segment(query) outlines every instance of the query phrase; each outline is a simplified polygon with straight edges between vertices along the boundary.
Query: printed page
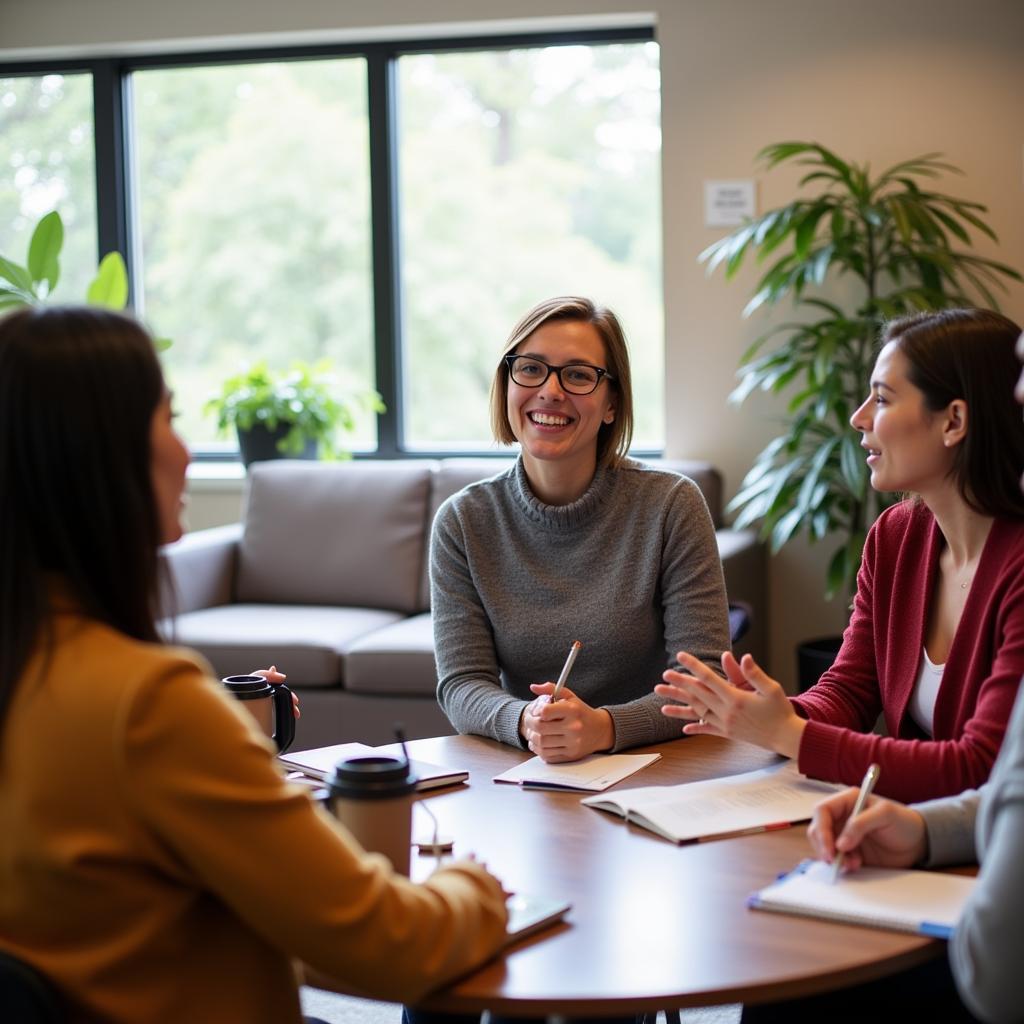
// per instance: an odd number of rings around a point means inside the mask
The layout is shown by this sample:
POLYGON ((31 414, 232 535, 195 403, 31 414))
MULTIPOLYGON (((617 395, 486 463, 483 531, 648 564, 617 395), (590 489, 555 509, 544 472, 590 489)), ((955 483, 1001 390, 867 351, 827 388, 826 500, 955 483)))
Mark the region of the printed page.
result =
POLYGON ((843 875, 833 884, 831 866, 819 861, 806 863, 752 897, 752 904, 757 907, 825 917, 888 928, 918 932, 945 937, 955 925, 976 882, 974 878, 931 871, 867 868, 843 875))
MULTIPOLYGON (((677 842, 681 842, 786 824, 809 819, 814 807, 822 798, 844 787, 809 780, 801 775, 792 761, 785 761, 779 765, 738 775, 675 786, 650 787, 620 791, 605 800, 626 809, 628 818, 638 824, 648 827, 677 842)), ((601 808, 600 799, 588 798, 584 803, 601 808)))
POLYGON ((516 783, 531 786, 598 792, 604 790, 659 759, 659 753, 636 755, 617 754, 609 755, 594 754, 578 761, 566 764, 548 764, 538 757, 534 757, 494 777, 495 782, 516 783))

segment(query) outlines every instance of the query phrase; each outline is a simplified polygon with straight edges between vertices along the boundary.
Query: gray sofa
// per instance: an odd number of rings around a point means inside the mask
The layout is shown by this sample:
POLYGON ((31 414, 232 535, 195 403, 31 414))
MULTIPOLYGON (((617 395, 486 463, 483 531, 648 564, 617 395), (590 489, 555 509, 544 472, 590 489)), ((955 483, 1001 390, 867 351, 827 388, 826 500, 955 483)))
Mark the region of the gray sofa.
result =
MULTIPOLYGON (((242 523, 196 532, 165 549, 164 634, 171 640, 199 650, 220 677, 275 663, 303 698, 295 749, 356 740, 375 744, 391 741, 393 723, 401 720, 410 738, 453 732, 435 700, 436 681, 429 607, 428 556, 430 526, 440 503, 469 483, 494 474, 511 464, 505 459, 447 459, 323 463, 286 460, 254 464, 250 469, 242 523)), ((750 629, 739 647, 763 656, 766 618, 764 551, 753 532, 721 528, 721 477, 708 462, 665 462, 660 464, 690 476, 700 486, 714 518, 730 602, 740 602, 750 613, 750 629)))

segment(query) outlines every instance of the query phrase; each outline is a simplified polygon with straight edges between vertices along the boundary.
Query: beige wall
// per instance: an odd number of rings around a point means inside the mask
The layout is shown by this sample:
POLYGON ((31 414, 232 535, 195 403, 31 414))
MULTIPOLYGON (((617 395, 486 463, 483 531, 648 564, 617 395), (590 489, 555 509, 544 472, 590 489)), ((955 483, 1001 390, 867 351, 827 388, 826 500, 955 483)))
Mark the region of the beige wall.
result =
MULTIPOLYGON (((435 0, 428 8, 418 0, 378 0, 373 4, 312 0, 219 0, 135 0, 2 0, 0 9, 0 55, 27 48, 109 51, 245 36, 272 42, 297 33, 303 38, 373 36, 432 23, 431 31, 524 27, 517 19, 560 18, 563 24, 655 22, 662 49, 666 311, 667 455, 709 458, 722 468, 730 493, 771 430, 775 405, 761 399, 738 409, 725 406, 739 354, 764 325, 739 320, 753 276, 726 285, 720 277, 707 281, 694 256, 721 232, 702 226, 702 183, 705 179, 753 177, 752 155, 765 144, 789 138, 819 140, 849 159, 868 160, 875 167, 927 151, 940 151, 967 174, 939 185, 986 204, 1003 244, 977 248, 1024 268, 1024 36, 1024 4, 1016 0, 687 0, 648 3, 573 0, 435 0)), ((837 629, 845 613, 819 601, 825 551, 791 547, 772 562, 771 668, 783 678, 791 677, 792 647, 800 638, 837 629)), ((204 525, 234 514, 231 492, 197 490, 192 497, 192 525, 204 525)), ((758 180, 762 210, 789 198, 796 175, 780 170, 758 180)), ((1005 311, 1024 321, 1024 289, 1016 286, 1004 303, 1005 311)))

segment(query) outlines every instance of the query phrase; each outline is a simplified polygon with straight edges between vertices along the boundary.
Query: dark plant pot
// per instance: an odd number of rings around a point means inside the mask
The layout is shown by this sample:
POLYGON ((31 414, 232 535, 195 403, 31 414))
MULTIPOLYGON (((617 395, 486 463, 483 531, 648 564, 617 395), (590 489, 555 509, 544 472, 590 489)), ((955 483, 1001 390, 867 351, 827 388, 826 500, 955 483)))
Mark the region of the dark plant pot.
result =
POLYGON ((831 636, 803 642, 797 648, 798 687, 801 694, 814 685, 823 673, 831 667, 839 651, 842 641, 842 636, 831 636))
POLYGON ((303 449, 295 454, 281 452, 276 445, 285 437, 290 429, 290 424, 280 424, 273 432, 261 425, 257 425, 247 430, 237 429, 240 453, 243 464, 247 467, 254 462, 286 458, 317 459, 318 444, 315 439, 307 440, 303 449))

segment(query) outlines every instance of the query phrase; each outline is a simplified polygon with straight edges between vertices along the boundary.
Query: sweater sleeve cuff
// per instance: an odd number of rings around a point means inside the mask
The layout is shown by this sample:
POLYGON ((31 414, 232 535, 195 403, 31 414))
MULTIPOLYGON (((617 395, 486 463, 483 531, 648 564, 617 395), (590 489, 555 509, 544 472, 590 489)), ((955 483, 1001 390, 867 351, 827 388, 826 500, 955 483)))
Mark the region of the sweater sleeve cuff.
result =
POLYGON ((495 738, 503 743, 524 750, 528 749, 519 731, 519 725, 524 709, 532 702, 514 699, 510 699, 503 704, 495 716, 495 738))
POLYGON ((802 774, 816 778, 829 778, 836 773, 831 769, 835 758, 835 733, 840 730, 824 723, 808 720, 801 737, 797 760, 799 769, 802 774))
POLYGON ((928 854, 924 863, 929 867, 942 865, 971 863, 977 860, 975 837, 975 822, 979 800, 977 791, 968 791, 956 797, 938 799, 910 805, 924 817, 928 841, 928 854))

